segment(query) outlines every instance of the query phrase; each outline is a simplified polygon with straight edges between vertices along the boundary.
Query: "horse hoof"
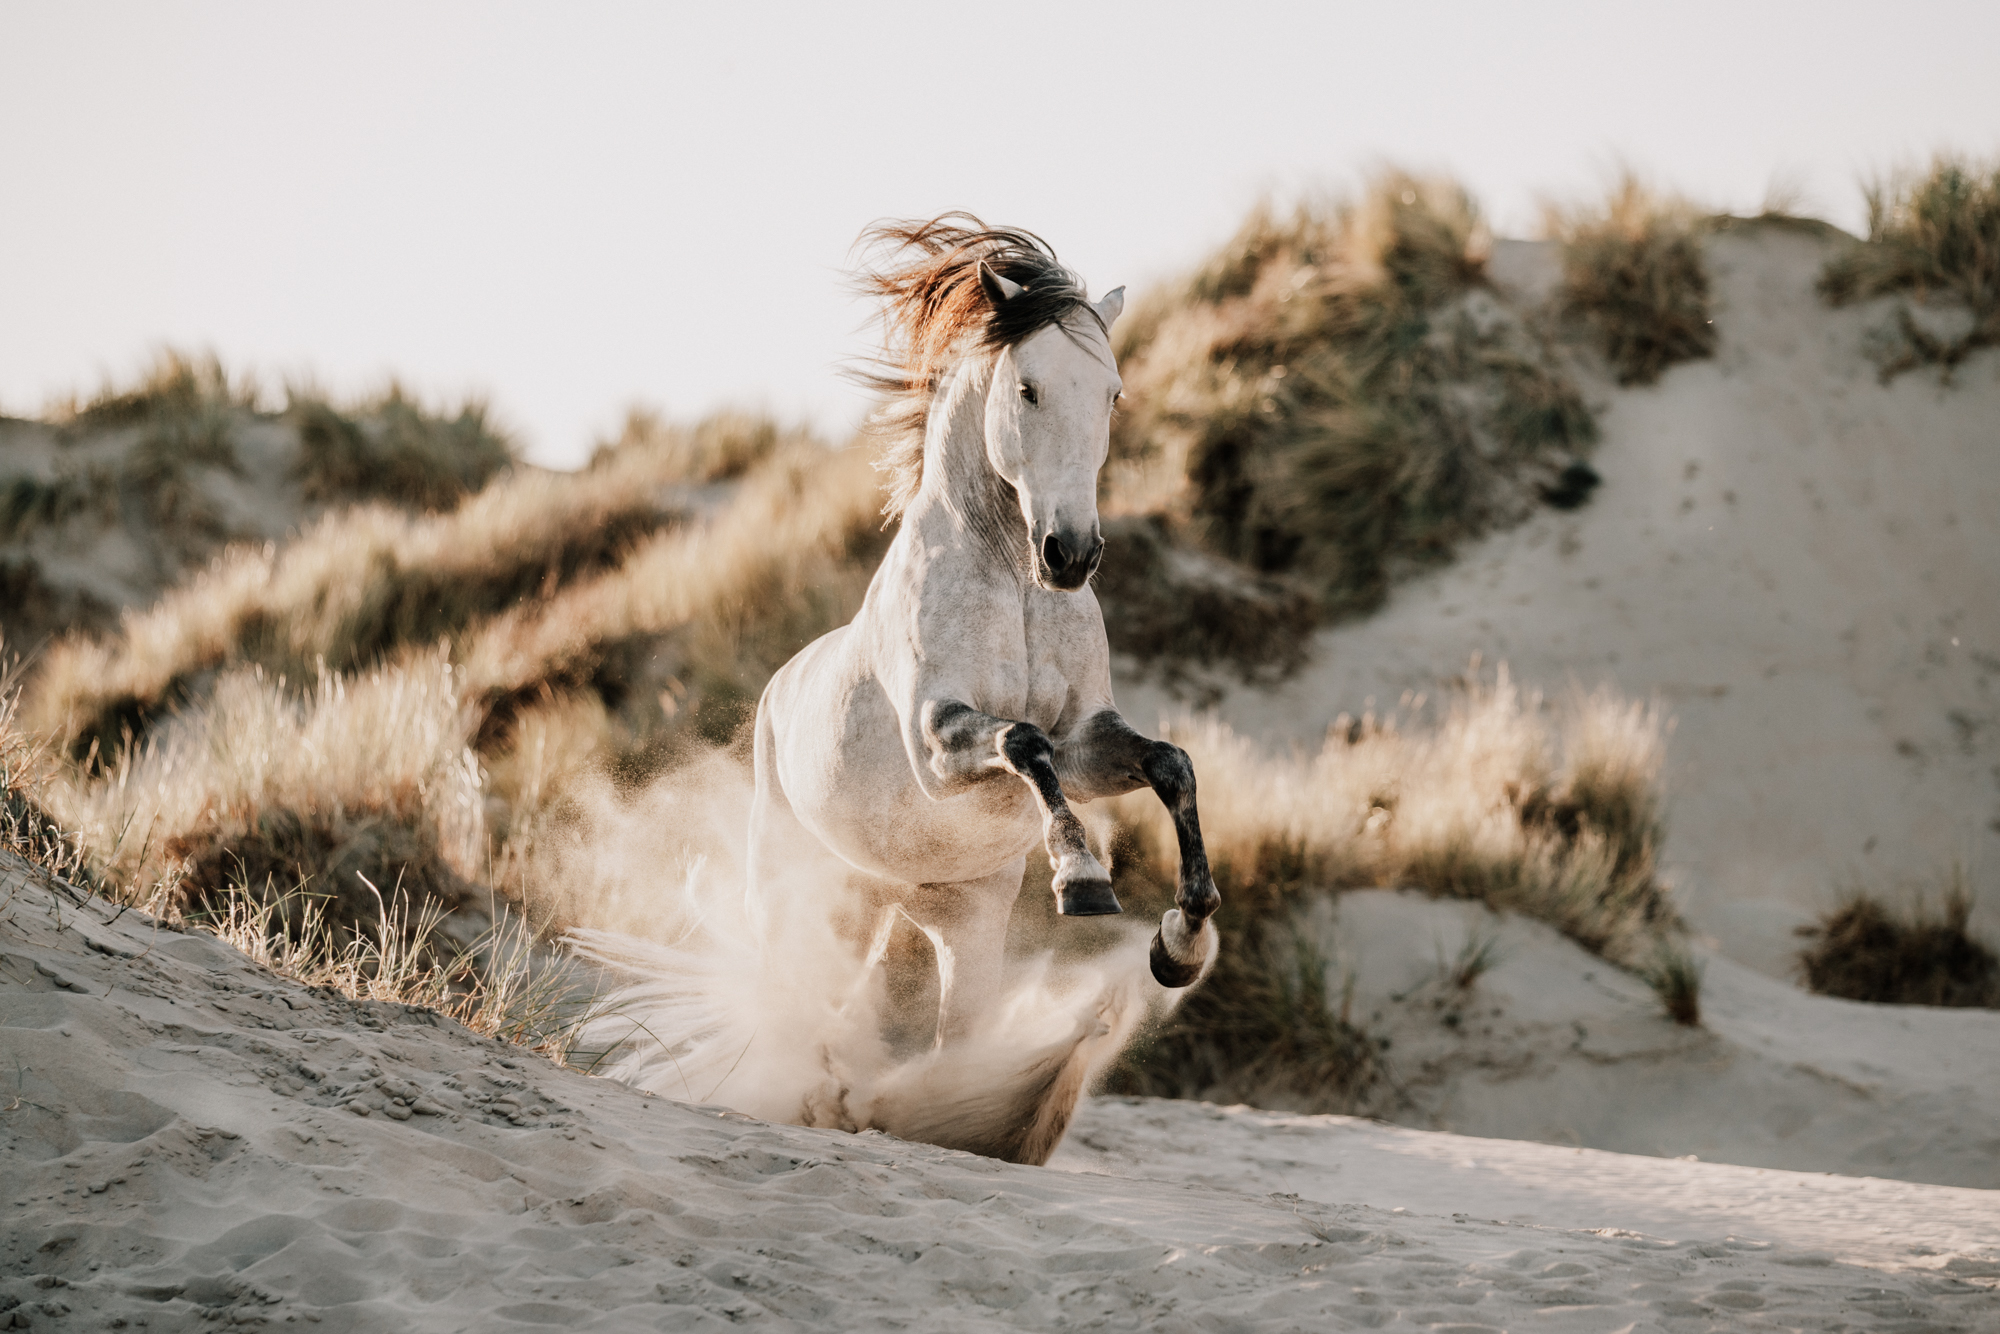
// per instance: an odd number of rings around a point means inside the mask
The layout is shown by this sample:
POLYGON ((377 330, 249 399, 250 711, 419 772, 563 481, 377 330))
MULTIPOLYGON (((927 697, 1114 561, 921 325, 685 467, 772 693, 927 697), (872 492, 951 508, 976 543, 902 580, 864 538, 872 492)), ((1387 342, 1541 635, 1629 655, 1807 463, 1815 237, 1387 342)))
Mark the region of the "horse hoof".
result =
POLYGON ((1187 930, 1185 918, 1177 908, 1165 914, 1151 944, 1150 963, 1152 974, 1161 985, 1170 989, 1180 989, 1192 985, 1204 975, 1216 954, 1218 942, 1214 928, 1205 921, 1199 922, 1192 933, 1187 930))
POLYGON ((1122 914, 1122 907, 1115 895, 1108 879, 1087 878, 1069 882, 1056 888, 1057 910, 1060 915, 1069 917, 1122 914))
POLYGON ((1151 971, 1161 986, 1171 989, 1180 989, 1191 985, 1201 977, 1203 969, 1201 962, 1187 964, 1174 960, 1168 952, 1157 930, 1151 945, 1150 958, 1151 971))

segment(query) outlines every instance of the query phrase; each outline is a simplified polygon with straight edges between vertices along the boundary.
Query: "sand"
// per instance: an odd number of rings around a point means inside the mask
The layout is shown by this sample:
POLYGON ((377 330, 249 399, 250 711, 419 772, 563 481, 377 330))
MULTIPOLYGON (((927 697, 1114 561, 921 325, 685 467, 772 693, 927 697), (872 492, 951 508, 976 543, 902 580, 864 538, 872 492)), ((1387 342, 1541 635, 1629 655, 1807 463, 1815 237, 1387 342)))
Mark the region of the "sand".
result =
POLYGON ((1388 1040, 1386 1086, 1375 1090, 1368 1109, 1401 1125, 1650 1156, 1984 1188, 2000 1185, 2000 1011, 1860 1004, 1803 992, 1704 948, 1695 950, 1703 974, 1701 1026, 1676 1025, 1644 982, 1590 954, 1541 922, 1410 892, 1360 891, 1323 903, 1307 918, 1331 967, 1328 1000, 1371 1036, 1388 1040), (1470 942, 1485 945, 1493 964, 1466 988, 1448 976, 1470 942))
POLYGON ((357 1330, 654 1329, 984 1329, 1309 1330, 1415 1326, 1446 1330, 1985 1329, 2000 1321, 2000 1196, 1952 1187, 1741 1168, 1407 1130, 1358 1121, 1146 1100, 1089 1102, 1055 1169, 1024 1168, 891 1139, 766 1125, 721 1109, 686 1106, 554 1066, 425 1013, 319 995, 269 975, 214 938, 158 930, 138 913, 70 905, 16 858, 0 858, 0 1071, 8 1071, 0 1128, 0 1319, 31 1328, 194 1330, 240 1324, 357 1330))
MULTIPOLYGON (((1585 369, 1583 381, 1604 433, 1592 461, 1604 479, 1587 506, 1568 514, 1546 509, 1526 524, 1461 548, 1456 563, 1398 586, 1380 613, 1321 632, 1311 665, 1279 690, 1230 689, 1218 711, 1243 734, 1316 745, 1337 714, 1393 710, 1412 694, 1435 698, 1475 657, 1548 696, 1605 682, 1636 698, 1657 698, 1677 720, 1668 751, 1669 833, 1662 853, 1682 911, 1723 954, 1775 977, 1790 977, 1798 927, 1852 885, 1893 892, 1903 881, 1935 884, 1954 860, 1987 889, 1973 924, 2000 940, 2000 534, 2000 352, 1968 359, 1949 388, 1923 369, 1882 386, 1864 352, 1871 333, 1892 319, 1888 300, 1833 311, 1812 290, 1830 242, 1805 233, 1764 226, 1706 242, 1720 345, 1714 360, 1673 366, 1657 386, 1623 389, 1585 369)), ((1555 278, 1557 257, 1548 243, 1500 242, 1491 269, 1504 295, 1532 305, 1555 278)), ((1183 707, 1157 688, 1120 680, 1127 715, 1148 720, 1183 707)))

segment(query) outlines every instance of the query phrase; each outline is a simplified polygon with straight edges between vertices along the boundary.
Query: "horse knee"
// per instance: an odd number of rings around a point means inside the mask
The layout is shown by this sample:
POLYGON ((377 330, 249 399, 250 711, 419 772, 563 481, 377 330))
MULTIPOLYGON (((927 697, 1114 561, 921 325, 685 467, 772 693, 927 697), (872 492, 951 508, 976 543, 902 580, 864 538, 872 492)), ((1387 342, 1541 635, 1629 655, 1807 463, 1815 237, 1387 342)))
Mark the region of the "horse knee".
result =
POLYGON ((1191 798, 1195 789, 1195 776, 1191 759, 1183 749, 1170 742, 1161 741, 1156 743, 1144 762, 1143 771, 1148 782, 1163 801, 1171 805, 1183 798, 1191 798))

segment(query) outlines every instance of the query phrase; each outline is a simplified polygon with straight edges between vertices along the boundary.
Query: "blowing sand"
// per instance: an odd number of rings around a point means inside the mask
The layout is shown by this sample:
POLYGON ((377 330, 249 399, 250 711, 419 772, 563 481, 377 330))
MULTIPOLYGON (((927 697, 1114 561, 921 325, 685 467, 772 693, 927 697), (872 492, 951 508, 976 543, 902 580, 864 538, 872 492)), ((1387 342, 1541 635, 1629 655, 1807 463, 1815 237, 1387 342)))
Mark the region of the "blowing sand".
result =
POLYGON ((349 1003, 276 979, 215 939, 159 931, 137 914, 71 906, 24 864, 0 853, 0 1070, 9 1071, 0 1132, 0 1303, 16 1327, 192 1329, 316 1324, 337 1330, 674 1329, 981 1329, 1310 1330, 1411 1325, 1445 1330, 1966 1329, 2000 1324, 2000 1207, 1989 1192, 1657 1159, 1167 1101, 1089 1102, 1056 1170, 1024 1168, 889 1138, 774 1126, 563 1070, 417 1010, 349 1003))

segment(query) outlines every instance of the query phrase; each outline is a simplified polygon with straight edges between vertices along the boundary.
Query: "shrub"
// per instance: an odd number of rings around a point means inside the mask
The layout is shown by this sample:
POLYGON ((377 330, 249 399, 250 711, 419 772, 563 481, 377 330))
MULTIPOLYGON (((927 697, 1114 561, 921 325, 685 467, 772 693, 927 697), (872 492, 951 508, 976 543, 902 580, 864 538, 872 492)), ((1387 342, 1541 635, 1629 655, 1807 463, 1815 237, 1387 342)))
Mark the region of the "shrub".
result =
POLYGON ((1919 327, 1906 306, 1898 312, 1898 332, 1887 340, 1880 363, 1883 380, 1920 364, 1937 364, 1945 377, 1974 350, 2000 343, 2000 163, 1984 166, 1941 155, 1922 176, 1904 173, 1867 187, 1868 231, 1866 242, 1848 247, 1828 261, 1819 278, 1819 291, 1835 306, 1880 295, 1905 295, 1919 302, 1938 300, 1961 306, 1971 318, 1968 329, 1954 337, 1943 337, 1919 327))
POLYGON ((492 427, 485 404, 468 401, 455 414, 433 415, 414 404, 396 384, 380 397, 343 413, 311 391, 294 390, 285 415, 299 439, 298 477, 305 499, 319 505, 381 500, 406 508, 433 511, 450 509, 514 462, 513 445, 492 427))
POLYGON ((1482 288, 1485 233, 1469 196, 1453 184, 1388 173, 1352 206, 1255 212, 1227 247, 1189 279, 1142 301, 1114 330, 1128 406, 1115 419, 1104 497, 1110 513, 1166 514, 1202 548, 1263 574, 1292 573, 1310 582, 1334 616, 1378 606, 1398 569, 1447 558, 1455 542, 1525 511, 1526 476, 1554 471, 1595 440, 1591 415, 1538 340, 1482 288))
POLYGON ((1797 960, 1809 990, 1852 1000, 1881 1003, 2000 1008, 2000 962, 1991 948, 1968 933, 1972 899, 1962 869, 1954 868, 1943 891, 1941 909, 1934 914, 1920 899, 1901 911, 1862 891, 1852 892, 1813 925, 1798 929, 1801 936, 1813 942, 1801 951, 1797 960))
POLYGON ((1561 315, 1587 328, 1621 385, 1652 385, 1671 364, 1711 357, 1717 342, 1709 304, 1709 284, 1700 248, 1701 217, 1687 203, 1657 195, 1627 173, 1599 210, 1549 210, 1547 228, 1562 245, 1563 278, 1556 298, 1561 315))

